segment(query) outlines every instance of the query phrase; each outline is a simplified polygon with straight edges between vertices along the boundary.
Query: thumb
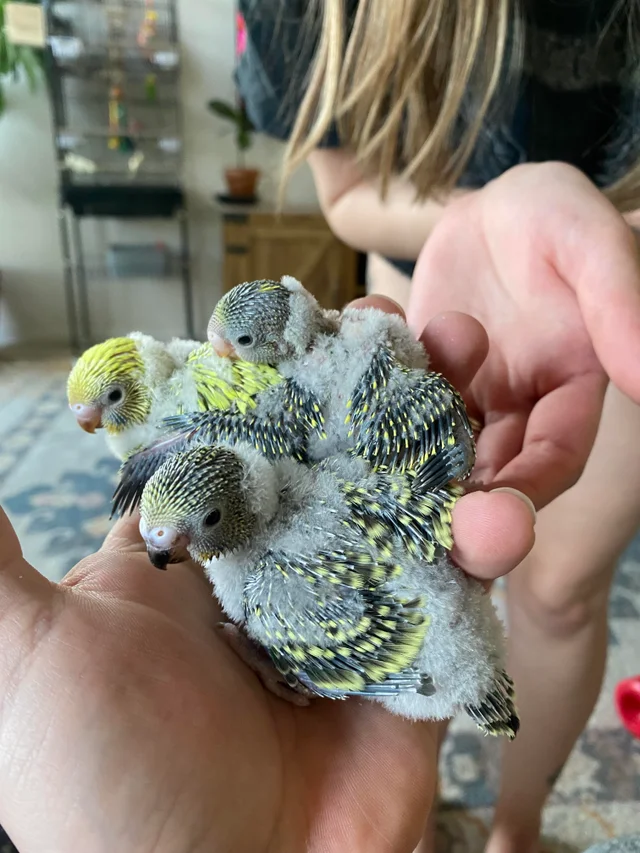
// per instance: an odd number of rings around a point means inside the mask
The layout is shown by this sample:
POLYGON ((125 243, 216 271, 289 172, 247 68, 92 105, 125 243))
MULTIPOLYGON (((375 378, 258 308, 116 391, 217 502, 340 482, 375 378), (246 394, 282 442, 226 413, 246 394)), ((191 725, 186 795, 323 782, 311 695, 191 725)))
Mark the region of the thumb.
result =
POLYGON ((139 531, 140 516, 138 510, 129 515, 123 516, 116 522, 106 537, 100 549, 102 551, 115 551, 131 553, 145 552, 146 549, 139 531))
POLYGON ((20 655, 29 632, 34 632, 42 619, 48 621, 49 608, 52 603, 56 588, 55 584, 51 583, 24 559, 18 538, 5 512, 0 507, 0 680, 4 680, 5 675, 15 669, 16 655, 20 655))
POLYGON ((562 274, 570 271, 572 267, 576 270, 576 293, 596 354, 613 383, 636 403, 640 403, 640 277, 640 257, 634 235, 617 213, 612 211, 609 220, 597 221, 590 230, 585 228, 572 242, 558 250, 558 266, 562 274))
POLYGON ((0 618, 13 610, 16 605, 20 605, 32 599, 41 602, 53 596, 55 585, 51 583, 24 559, 18 538, 4 510, 0 506, 0 618))
MULTIPOLYGON (((520 197, 530 196, 535 214, 529 230, 536 235, 536 243, 563 283, 574 290, 597 357, 613 383, 636 403, 640 403, 640 257, 636 235, 615 208, 582 172, 564 164, 544 164, 547 180, 540 180, 541 170, 517 166, 520 197)), ((504 207, 507 215, 512 216, 513 207, 504 207)))

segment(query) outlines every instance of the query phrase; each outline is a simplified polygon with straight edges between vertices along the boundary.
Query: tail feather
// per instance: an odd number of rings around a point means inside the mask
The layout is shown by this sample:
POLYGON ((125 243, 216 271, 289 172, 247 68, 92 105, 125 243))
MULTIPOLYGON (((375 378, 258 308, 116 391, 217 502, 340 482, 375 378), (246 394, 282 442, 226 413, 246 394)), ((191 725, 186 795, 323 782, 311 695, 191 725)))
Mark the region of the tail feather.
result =
POLYGON ((504 671, 500 671, 496 676, 493 686, 479 705, 475 706, 469 705, 465 706, 465 710, 483 732, 494 736, 506 735, 510 740, 514 739, 520 727, 520 723, 515 701, 514 683, 508 674, 504 671))

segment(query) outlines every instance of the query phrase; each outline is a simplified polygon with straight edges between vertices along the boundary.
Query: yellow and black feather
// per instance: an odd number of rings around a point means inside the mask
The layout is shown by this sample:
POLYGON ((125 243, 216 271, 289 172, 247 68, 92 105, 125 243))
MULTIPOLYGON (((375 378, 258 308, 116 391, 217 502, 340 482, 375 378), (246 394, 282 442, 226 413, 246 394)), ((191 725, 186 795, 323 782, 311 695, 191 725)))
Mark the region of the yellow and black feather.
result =
POLYGON ((302 388, 293 379, 286 379, 270 392, 272 397, 264 399, 260 414, 253 412, 242 415, 236 411, 219 411, 203 413, 189 413, 165 419, 164 426, 168 429, 187 434, 190 441, 198 440, 207 443, 213 443, 217 441, 244 442, 251 444, 268 459, 287 457, 306 462, 306 448, 311 435, 324 435, 324 420, 319 401, 308 391, 302 388))
POLYGON ((138 505, 147 481, 170 455, 199 443, 212 444, 221 441, 249 443, 268 459, 291 458, 303 462, 307 460, 307 446, 311 432, 323 435, 324 421, 318 400, 290 379, 283 380, 260 393, 270 395, 271 404, 264 406, 260 416, 253 411, 243 415, 237 409, 187 413, 171 416, 163 420, 164 435, 157 442, 129 456, 121 468, 119 482, 112 501, 112 515, 120 515, 134 510, 138 505))
POLYGON ((439 374, 406 368, 397 361, 389 344, 380 347, 373 356, 371 363, 360 379, 347 405, 348 412, 346 418, 354 453, 367 459, 375 468, 401 472, 420 467, 433 456, 443 451, 450 451, 447 460, 450 467, 448 479, 462 479, 470 472, 475 456, 475 441, 463 400, 453 386, 439 374))
POLYGON ((243 414, 257 407, 256 398, 259 393, 283 381, 283 378, 276 369, 267 365, 251 363, 240 359, 228 361, 226 366, 230 372, 230 378, 226 378, 212 366, 211 361, 215 356, 210 343, 205 343, 190 354, 187 360, 187 368, 192 372, 198 396, 198 407, 201 412, 214 410, 225 411, 233 410, 243 414))
POLYGON ((430 679, 421 674, 413 665, 425 639, 429 621, 422 609, 422 600, 401 601, 384 590, 384 582, 402 569, 390 562, 378 561, 361 552, 323 551, 312 557, 289 555, 271 552, 262 559, 245 583, 245 607, 247 620, 257 620, 267 638, 265 645, 276 668, 291 686, 301 685, 316 695, 342 698, 351 695, 395 695, 399 692, 431 692, 430 679), (311 595, 312 605, 292 606, 287 601, 277 600, 271 589, 283 578, 306 582, 311 595))
POLYGON ((401 548, 414 558, 432 562, 439 552, 450 550, 453 544, 451 529, 451 510, 463 491, 457 484, 447 484, 448 468, 441 454, 429 460, 418 472, 409 471, 405 474, 377 473, 374 483, 366 488, 343 479, 337 482, 348 508, 342 523, 345 527, 366 539, 384 558, 401 548))
POLYGON ((511 740, 515 738, 520 727, 520 723, 515 701, 514 683, 508 674, 504 671, 499 671, 493 686, 481 703, 476 706, 469 705, 465 706, 465 710, 485 734, 496 736, 505 735, 511 740))

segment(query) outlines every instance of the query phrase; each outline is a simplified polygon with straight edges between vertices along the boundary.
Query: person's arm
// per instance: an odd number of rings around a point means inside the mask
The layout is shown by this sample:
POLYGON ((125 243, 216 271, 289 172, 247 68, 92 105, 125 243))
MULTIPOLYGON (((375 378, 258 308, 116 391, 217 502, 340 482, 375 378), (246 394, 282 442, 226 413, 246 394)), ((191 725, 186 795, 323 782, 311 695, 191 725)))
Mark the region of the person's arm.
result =
POLYGON ((633 231, 639 244, 640 244, 640 209, 624 214, 624 218, 627 223, 633 231))
MULTIPOLYGON (((332 230, 345 243, 360 251, 373 252, 398 259, 415 260, 420 253, 429 235, 439 220, 446 205, 435 201, 416 202, 415 188, 408 182, 398 178, 392 179, 386 199, 381 201, 379 185, 363 177, 352 155, 341 149, 316 149, 308 159, 312 171, 321 208, 332 230)), ((451 198, 461 196, 462 191, 453 194, 451 198)))

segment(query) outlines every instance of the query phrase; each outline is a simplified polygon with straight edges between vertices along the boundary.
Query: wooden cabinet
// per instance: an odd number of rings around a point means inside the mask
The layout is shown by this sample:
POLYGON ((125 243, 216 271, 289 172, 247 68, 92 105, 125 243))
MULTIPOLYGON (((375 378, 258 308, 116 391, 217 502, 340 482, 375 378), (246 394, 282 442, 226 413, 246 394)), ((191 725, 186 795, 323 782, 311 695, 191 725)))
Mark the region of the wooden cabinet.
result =
POLYGON ((232 211, 223 210, 224 268, 223 288, 225 292, 239 283, 258 279, 279 279, 284 275, 290 275, 298 279, 326 308, 342 308, 346 302, 363 294, 359 279, 359 254, 342 243, 332 233, 322 215, 313 213, 284 213, 279 215, 274 212, 254 211, 240 211, 235 207, 232 211))

